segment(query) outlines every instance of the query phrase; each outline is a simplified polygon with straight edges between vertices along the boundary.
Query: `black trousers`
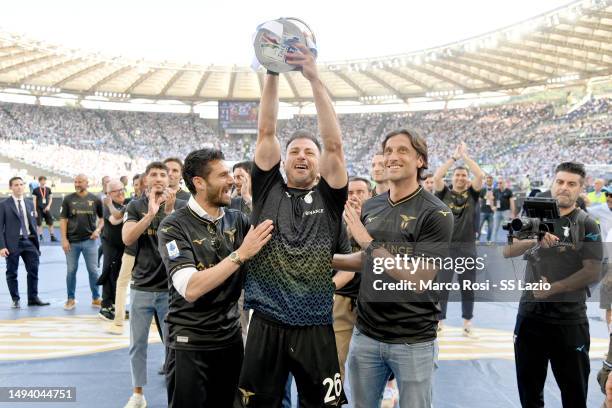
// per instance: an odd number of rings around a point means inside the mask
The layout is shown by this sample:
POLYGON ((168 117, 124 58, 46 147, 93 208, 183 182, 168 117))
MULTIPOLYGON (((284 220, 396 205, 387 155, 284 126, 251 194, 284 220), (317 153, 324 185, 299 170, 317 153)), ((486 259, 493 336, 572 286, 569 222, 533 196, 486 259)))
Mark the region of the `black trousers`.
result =
POLYGON ((179 350, 167 348, 168 352, 166 359, 166 377, 169 408, 232 408, 235 396, 241 367, 244 354, 243 343, 240 335, 239 341, 214 350, 179 350))
POLYGON ((23 258, 27 273, 27 286, 28 300, 34 300, 38 295, 38 279, 39 257, 39 253, 33 242, 29 239, 20 239, 18 245, 17 250, 11 252, 6 259, 6 278, 7 284, 12 300, 20 300, 18 286, 18 282, 17 278, 18 274, 19 258, 23 258))
MULTIPOLYGON (((451 283, 456 274, 457 280, 461 286, 462 319, 471 320, 473 317, 475 296, 473 289, 464 289, 464 281, 468 281, 473 284, 476 279, 476 269, 473 267, 464 269, 463 273, 458 273, 453 270, 442 269, 438 272, 437 281, 441 283, 451 283)), ((451 248, 450 255, 453 259, 462 258, 476 258, 476 250, 465 249, 461 248, 451 248)), ((445 290, 440 290, 439 295, 441 311, 440 316, 441 320, 446 319, 447 308, 449 296, 449 291, 445 290)), ((463 244, 453 244, 458 246, 463 244)))
POLYGON ((588 379, 590 368, 589 354, 590 340, 588 323, 567 325, 543 323, 523 316, 518 316, 514 333, 515 337, 514 346, 518 388, 522 408, 537 408, 544 407, 543 391, 548 369, 549 361, 556 381, 561 391, 562 404, 564 408, 587 408, 588 379))
POLYGON ((112 306, 115 302, 116 285, 121 266, 121 260, 123 253, 123 248, 111 245, 104 240, 102 240, 102 244, 104 255, 102 273, 99 278, 97 283, 103 285, 102 296, 102 307, 108 308, 112 306))

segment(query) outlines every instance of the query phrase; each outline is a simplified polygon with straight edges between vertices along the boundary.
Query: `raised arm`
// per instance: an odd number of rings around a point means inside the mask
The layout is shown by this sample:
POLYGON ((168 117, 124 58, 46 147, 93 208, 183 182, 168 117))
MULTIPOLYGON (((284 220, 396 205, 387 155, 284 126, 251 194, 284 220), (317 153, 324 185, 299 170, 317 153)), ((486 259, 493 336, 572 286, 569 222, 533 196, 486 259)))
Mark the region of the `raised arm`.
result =
POLYGON ((461 155, 466 165, 473 175, 472 183, 472 187, 475 191, 479 191, 482 189, 484 177, 484 173, 476 162, 468 155, 467 150, 466 143, 462 142, 460 147, 461 155))
POLYGON ((330 97, 325 87, 319 77, 314 56, 308 48, 302 44, 294 45, 300 50, 296 53, 287 54, 287 62, 301 67, 303 75, 310 83, 317 113, 318 125, 323 144, 323 150, 320 161, 320 174, 332 188, 341 188, 347 185, 348 178, 342 144, 342 137, 340 128, 336 114, 330 97))
POLYGON ((276 125, 278 113, 278 85, 279 79, 278 75, 266 74, 260 104, 258 120, 258 134, 255 152, 255 163, 261 170, 268 171, 281 160, 281 149, 279 141, 276 136, 276 125))

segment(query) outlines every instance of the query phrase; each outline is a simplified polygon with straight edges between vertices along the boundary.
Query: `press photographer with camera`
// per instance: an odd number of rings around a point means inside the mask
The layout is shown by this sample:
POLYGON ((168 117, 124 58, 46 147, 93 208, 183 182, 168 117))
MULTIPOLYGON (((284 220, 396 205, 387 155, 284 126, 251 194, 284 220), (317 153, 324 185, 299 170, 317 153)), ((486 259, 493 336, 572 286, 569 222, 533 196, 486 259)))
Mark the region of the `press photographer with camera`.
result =
POLYGON ((576 201, 584 186, 585 170, 583 164, 566 162, 557 165, 551 192, 552 198, 556 200, 559 216, 554 222, 554 229, 544 232, 536 239, 512 239, 512 243, 504 248, 504 257, 517 257, 528 253, 525 281, 550 283, 549 290, 525 290, 521 297, 514 334, 515 360, 520 401, 523 407, 544 407, 543 392, 549 362, 560 390, 563 407, 586 407, 588 378, 590 370, 589 357, 590 337, 586 309, 586 300, 589 285, 597 281, 601 272, 602 249, 600 229, 594 219, 576 206, 576 201))

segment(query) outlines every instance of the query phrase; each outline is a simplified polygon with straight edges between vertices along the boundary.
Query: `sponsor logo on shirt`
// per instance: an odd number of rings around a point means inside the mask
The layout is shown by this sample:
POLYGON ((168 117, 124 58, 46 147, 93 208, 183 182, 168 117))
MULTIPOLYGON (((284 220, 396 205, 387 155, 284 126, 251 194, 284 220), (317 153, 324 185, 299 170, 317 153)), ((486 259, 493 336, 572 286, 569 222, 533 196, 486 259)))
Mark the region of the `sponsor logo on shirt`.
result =
POLYGON ((175 240, 172 240, 166 244, 166 246, 168 253, 168 257, 171 259, 176 259, 180 254, 180 252, 177 245, 175 240))
POLYGON ((599 235, 600 234, 594 233, 590 233, 585 235, 585 239, 593 241, 596 241, 598 239, 599 235))
POLYGON ((446 211, 440 210, 437 212, 441 214, 445 217, 452 212, 450 211, 446 211))
POLYGON ((366 219, 366 223, 370 223, 379 216, 375 216, 373 217, 369 217, 366 219))
POLYGON ((312 210, 304 211, 304 216, 307 216, 317 214, 322 214, 324 213, 324 209, 314 209, 316 210, 312 210))
POLYGON ((242 401, 243 405, 247 406, 249 403, 251 395, 252 396, 256 394, 254 393, 241 388, 239 388, 240 391, 242 395, 242 401))
POLYGON ((401 214, 400 215, 402 221, 400 225, 401 229, 406 229, 409 224, 410 221, 418 219, 417 218, 417 217, 401 214))
POLYGON ((200 239, 196 239, 192 240, 193 243, 198 245, 202 245, 203 242, 206 241, 206 238, 202 238, 200 239))
POLYGON ((187 336, 177 336, 176 338, 176 342, 181 343, 188 343, 189 339, 187 336))
POLYGON ((171 226, 167 226, 169 227, 165 227, 160 229, 163 233, 167 233, 171 228, 174 228, 171 226))

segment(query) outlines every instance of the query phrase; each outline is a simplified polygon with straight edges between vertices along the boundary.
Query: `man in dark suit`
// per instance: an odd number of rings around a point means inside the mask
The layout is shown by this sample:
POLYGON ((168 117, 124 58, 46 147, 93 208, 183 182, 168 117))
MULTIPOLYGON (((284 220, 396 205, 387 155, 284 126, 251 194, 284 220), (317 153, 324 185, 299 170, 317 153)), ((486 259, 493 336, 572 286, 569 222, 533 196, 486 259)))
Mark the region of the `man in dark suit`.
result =
POLYGON ((12 308, 20 308, 17 276, 19 257, 23 259, 27 272, 28 300, 28 306, 45 306, 50 304, 40 300, 38 296, 39 239, 38 241, 36 222, 33 215, 34 209, 32 204, 24 200, 24 183, 21 177, 14 177, 9 180, 9 186, 12 192, 11 196, 0 203, 0 256, 7 258, 6 262, 7 268, 6 274, 7 284, 12 300, 12 308))

